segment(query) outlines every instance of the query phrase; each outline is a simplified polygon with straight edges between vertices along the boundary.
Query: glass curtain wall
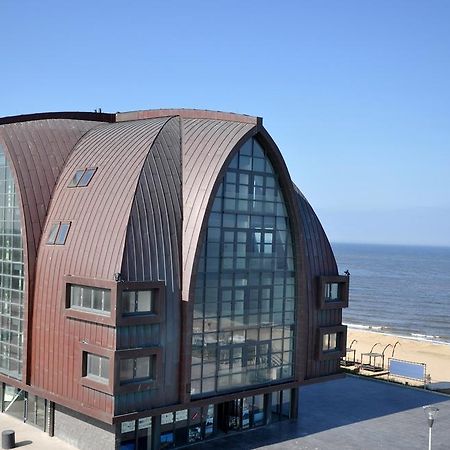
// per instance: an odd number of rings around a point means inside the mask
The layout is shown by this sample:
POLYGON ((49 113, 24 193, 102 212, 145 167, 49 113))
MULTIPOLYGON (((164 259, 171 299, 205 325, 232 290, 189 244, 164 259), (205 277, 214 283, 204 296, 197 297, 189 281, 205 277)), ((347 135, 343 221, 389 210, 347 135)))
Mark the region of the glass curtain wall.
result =
POLYGON ((0 372, 20 380, 22 376, 23 346, 24 314, 24 267, 22 233, 20 219, 20 211, 18 205, 18 197, 15 187, 14 180, 3 150, 0 145, 0 285, 0 372))
POLYGON ((225 391, 244 386, 257 385, 291 378, 293 374, 295 300, 295 285, 293 247, 287 209, 280 188, 278 178, 267 156, 257 140, 253 138, 246 142, 231 161, 214 200, 198 267, 194 309, 191 378, 191 392, 193 396, 225 391))

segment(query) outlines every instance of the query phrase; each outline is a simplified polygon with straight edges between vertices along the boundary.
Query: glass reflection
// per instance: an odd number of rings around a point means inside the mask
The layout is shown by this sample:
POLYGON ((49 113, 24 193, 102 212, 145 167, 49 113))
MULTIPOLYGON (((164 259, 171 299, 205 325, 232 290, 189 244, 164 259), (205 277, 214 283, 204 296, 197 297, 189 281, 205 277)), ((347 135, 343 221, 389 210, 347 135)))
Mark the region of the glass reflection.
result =
POLYGON ((241 148, 230 163, 214 200, 199 263, 195 297, 192 346, 191 395, 230 390, 237 387, 262 384, 292 377, 294 348, 293 343, 295 292, 294 263, 292 242, 287 211, 277 177, 269 160, 256 139, 250 139, 241 148))
POLYGON ((0 372, 18 379, 22 378, 24 298, 24 268, 22 234, 20 219, 20 214, 14 180, 2 147, 0 145, 0 278, 0 313, 1 317, 0 324, 0 372))

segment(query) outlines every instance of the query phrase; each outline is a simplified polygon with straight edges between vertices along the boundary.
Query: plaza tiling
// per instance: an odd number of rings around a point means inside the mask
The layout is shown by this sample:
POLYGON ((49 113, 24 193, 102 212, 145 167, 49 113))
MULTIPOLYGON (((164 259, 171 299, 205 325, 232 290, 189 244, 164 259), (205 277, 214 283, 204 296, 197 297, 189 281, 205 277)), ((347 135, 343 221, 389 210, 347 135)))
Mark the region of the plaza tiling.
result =
MULTIPOLYGON (((433 450, 450 450, 450 397, 426 391, 353 376, 342 379, 301 388, 300 405, 301 416, 298 420, 281 422, 267 427, 229 436, 189 447, 189 449, 207 450, 228 449, 345 450, 377 450, 393 449, 418 450, 426 449, 428 444, 428 428, 423 406, 429 404, 434 404, 440 409, 432 432, 433 450)), ((41 431, 5 414, 0 414, 0 430, 15 429, 17 445, 29 449, 76 449, 57 438, 51 438, 41 431)))
POLYGON ((360 377, 348 376, 342 379, 303 387, 300 392, 300 416, 298 420, 273 424, 263 429, 258 429, 189 447, 200 450, 225 449, 347 450, 384 450, 389 449, 419 450, 428 449, 428 424, 423 409, 424 405, 432 404, 440 409, 432 431, 432 450, 450 450, 450 396, 433 393, 428 391, 360 377))

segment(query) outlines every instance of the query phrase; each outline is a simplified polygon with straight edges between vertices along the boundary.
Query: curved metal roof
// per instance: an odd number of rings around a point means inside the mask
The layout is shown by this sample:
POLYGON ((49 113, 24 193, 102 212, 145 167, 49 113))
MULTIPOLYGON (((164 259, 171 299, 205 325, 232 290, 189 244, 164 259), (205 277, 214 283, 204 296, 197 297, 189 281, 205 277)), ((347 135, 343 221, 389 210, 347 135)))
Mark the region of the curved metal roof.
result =
POLYGON ((239 142, 252 131, 256 131, 255 124, 207 119, 186 119, 184 123, 183 168, 183 290, 182 299, 188 302, 189 289, 195 256, 202 225, 207 206, 214 186, 221 170, 230 154, 239 142))
MULTIPOLYGON (((292 211, 296 211, 296 244, 301 260, 299 264, 311 310, 315 301, 315 278, 320 275, 337 273, 337 269, 330 245, 314 212, 301 193, 290 191, 291 181, 281 155, 258 118, 228 113, 179 109, 172 110, 142 111, 101 116, 92 112, 95 121, 78 120, 83 116, 56 118, 57 114, 81 114, 77 113, 44 113, 56 116, 23 116, 0 119, 0 140, 10 157, 20 192, 31 271, 38 251, 39 255, 33 308, 32 383, 61 397, 69 395, 89 407, 100 401, 103 411, 110 413, 113 409, 110 398, 100 393, 93 397, 73 379, 67 380, 64 373, 80 373, 80 362, 74 361, 74 349, 85 336, 104 348, 114 349, 129 343, 138 345, 142 336, 125 335, 117 337, 112 327, 83 322, 67 321, 63 314, 63 275, 112 280, 116 272, 123 272, 127 280, 138 281, 164 280, 170 293, 166 299, 172 322, 181 323, 179 301, 189 301, 189 291, 199 242, 213 191, 235 149, 249 137, 258 134, 270 148, 277 171, 283 174, 283 187, 292 211), (71 226, 64 246, 45 245, 52 223, 71 221, 71 226), (89 167, 98 169, 87 187, 68 188, 75 171, 89 167), (73 349, 57 359, 58 345, 62 344, 73 349)), ((166 372, 175 371, 180 357, 175 351, 166 357, 166 372)), ((167 327, 160 332, 160 339, 180 341, 178 334, 167 327)), ((170 378, 174 388, 167 391, 167 397, 175 401, 177 393, 177 377, 170 378)), ((318 326, 324 318, 306 311, 311 325, 318 326)), ((308 375, 318 375, 322 369, 309 364, 308 375)))
POLYGON ((97 122, 67 119, 46 119, 44 120, 30 121, 0 125, 0 139, 3 143, 12 164, 12 169, 15 175, 21 200, 24 230, 27 242, 28 261, 30 274, 34 274, 34 264, 51 197, 57 181, 70 153, 77 142, 87 131, 99 124, 97 122))

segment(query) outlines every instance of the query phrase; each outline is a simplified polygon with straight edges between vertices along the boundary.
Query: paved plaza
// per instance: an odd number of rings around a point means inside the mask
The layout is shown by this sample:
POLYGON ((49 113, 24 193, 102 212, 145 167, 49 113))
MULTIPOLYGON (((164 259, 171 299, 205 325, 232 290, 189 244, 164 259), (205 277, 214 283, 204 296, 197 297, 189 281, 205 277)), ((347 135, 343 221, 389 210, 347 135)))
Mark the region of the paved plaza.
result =
POLYGON ((428 425, 422 406, 434 403, 440 410, 433 429, 433 450, 450 450, 450 397, 418 389, 410 388, 381 381, 352 376, 348 376, 342 379, 303 387, 300 392, 300 418, 296 421, 287 421, 271 425, 263 429, 258 429, 190 447, 199 450, 229 449, 337 450, 384 450, 389 449, 402 450, 426 450, 428 446, 428 425))
MULTIPOLYGON (((239 449, 330 450, 384 450, 389 449, 402 450, 426 450, 428 445, 428 428, 422 405, 435 404, 440 410, 433 431, 433 450, 450 450, 450 397, 426 391, 353 376, 348 376, 342 379, 308 386, 301 389, 300 398, 300 418, 296 421, 286 421, 263 428, 237 434, 189 447, 196 450, 239 449)), ((18 446, 29 449, 68 450, 75 448, 56 438, 51 438, 46 434, 35 428, 5 414, 0 414, 0 430, 15 429, 18 446)))
POLYGON ((15 431, 15 436, 16 448, 23 448, 25 450, 41 449, 39 450, 76 450, 76 448, 55 437, 50 437, 48 434, 33 426, 25 423, 18 419, 5 414, 0 414, 0 431, 11 429, 15 431))

